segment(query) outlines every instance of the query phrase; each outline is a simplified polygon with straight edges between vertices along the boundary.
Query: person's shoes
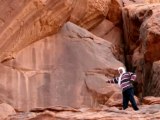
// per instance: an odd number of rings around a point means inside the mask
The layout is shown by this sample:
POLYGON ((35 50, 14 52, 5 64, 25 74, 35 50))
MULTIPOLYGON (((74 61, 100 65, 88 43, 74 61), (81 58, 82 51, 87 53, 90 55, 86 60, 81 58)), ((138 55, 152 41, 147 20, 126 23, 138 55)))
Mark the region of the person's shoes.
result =
POLYGON ((136 111, 137 111, 140 109, 138 108, 133 109, 136 111))

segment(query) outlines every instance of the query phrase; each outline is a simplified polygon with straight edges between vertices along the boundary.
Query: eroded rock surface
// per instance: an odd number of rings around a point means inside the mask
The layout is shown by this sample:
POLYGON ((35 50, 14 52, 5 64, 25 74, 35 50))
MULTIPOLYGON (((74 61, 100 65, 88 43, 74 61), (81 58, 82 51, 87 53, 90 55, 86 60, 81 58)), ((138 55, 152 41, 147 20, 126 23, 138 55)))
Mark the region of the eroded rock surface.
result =
POLYGON ((6 118, 10 115, 16 114, 16 113, 13 107, 8 104, 4 103, 1 103, 0 106, 0 119, 2 120, 6 118))
MULTIPOLYGON (((69 22, 63 26, 63 28, 57 34, 37 42, 24 49, 17 54, 14 59, 3 62, 4 65, 9 67, 1 68, 1 88, 4 92, 1 93, 1 99, 8 101, 17 109, 22 110, 28 110, 31 108, 39 106, 46 107, 55 105, 80 107, 81 105, 94 106, 93 97, 86 88, 90 86, 87 80, 90 76, 94 77, 92 85, 97 84, 95 76, 100 79, 99 83, 103 83, 104 87, 100 85, 101 88, 105 87, 105 80, 110 79, 116 74, 116 70, 119 66, 123 66, 122 62, 117 61, 112 53, 111 48, 111 43, 104 40, 95 36, 89 32, 69 22), (7 92, 9 96, 4 95, 7 92), (99 76, 103 76, 103 79, 99 76), (100 74, 98 76, 95 74, 100 74), (3 71, 6 70, 6 72, 3 71)), ((105 91, 107 95, 108 91, 105 91)), ((98 90, 95 88, 96 92, 98 90)))
POLYGON ((160 4, 156 3, 158 4, 135 4, 124 7, 123 11, 123 15, 125 26, 125 36, 126 44, 125 51, 128 68, 130 69, 134 68, 135 69, 138 76, 139 88, 144 87, 140 90, 143 91, 145 95, 147 95, 145 91, 150 89, 151 88, 147 87, 150 80, 151 71, 153 62, 157 61, 160 59, 160 55, 158 51, 160 51, 160 42, 159 37, 160 39, 159 24, 159 17, 160 11, 159 13, 160 4))
MULTIPOLYGON (((14 58, 15 54, 20 50, 33 43, 34 42, 39 40, 50 35, 57 33, 60 28, 68 21, 71 21, 87 29, 89 29, 93 27, 103 20, 107 15, 109 10, 113 9, 108 7, 113 3, 109 0, 98 0, 100 1, 92 0, 53 0, 26 0, 28 1, 20 0, 15 0, 14 2, 10 0, 5 0, 7 1, 0 1, 0 10, 2 11, 0 14, 0 39, 1 43, 0 48, 0 61, 4 61, 5 60, 14 58)), ((118 4, 116 7, 119 8, 118 4)))

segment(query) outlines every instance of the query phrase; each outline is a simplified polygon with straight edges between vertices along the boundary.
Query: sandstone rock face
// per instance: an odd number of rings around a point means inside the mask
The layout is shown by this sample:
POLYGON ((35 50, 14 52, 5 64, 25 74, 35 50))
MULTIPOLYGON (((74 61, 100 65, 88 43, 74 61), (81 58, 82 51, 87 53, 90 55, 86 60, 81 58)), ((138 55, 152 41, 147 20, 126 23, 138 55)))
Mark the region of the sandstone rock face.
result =
MULTIPOLYGON (((28 1, 22 0, 15 0, 13 3, 11 0, 7 0, 5 1, 0 1, 0 10, 2 11, 0 14, 0 39, 1 43, 0 48, 0 61, 5 61, 6 59, 10 59, 14 58, 15 54, 20 50, 36 41, 53 34, 57 32, 65 22, 69 20, 79 25, 88 29, 92 28, 93 27, 101 21, 107 16, 108 12, 111 9, 108 7, 112 2, 109 0, 98 0, 100 1, 92 0, 53 0, 26 0, 28 1)), ((116 7, 119 8, 119 6, 116 7)))
POLYGON ((123 13, 125 24, 125 34, 127 47, 126 50, 128 50, 128 55, 132 55, 135 49, 141 44, 141 49, 140 53, 144 54, 146 62, 147 61, 152 62, 160 59, 160 57, 158 53, 155 51, 158 51, 160 48, 158 47, 159 45, 159 31, 158 27, 159 23, 159 18, 157 18, 157 15, 159 15, 159 4, 151 5, 145 5, 145 4, 140 6, 138 5, 131 5, 124 8, 123 13), (136 12, 133 12, 134 11, 136 12))
POLYGON ((120 25, 122 22, 122 14, 121 16, 122 11, 122 7, 123 5, 121 0, 110 0, 111 2, 109 5, 109 11, 106 18, 110 21, 115 25, 120 25))
MULTIPOLYGON (((14 59, 3 62, 5 66, 1 67, 0 78, 1 89, 5 92, 1 92, 1 99, 13 105, 16 109, 21 110, 28 110, 35 107, 41 106, 43 107, 60 105, 63 106, 67 106, 80 107, 81 105, 94 106, 94 101, 92 104, 93 97, 86 88, 92 85, 97 84, 96 79, 94 75, 102 81, 98 81, 104 83, 104 86, 100 86, 105 88, 105 80, 112 78, 116 74, 116 70, 119 66, 123 66, 123 64, 115 59, 111 51, 111 43, 104 40, 95 36, 87 31, 71 23, 68 23, 55 35, 47 38, 37 42, 24 49, 17 54, 14 59), (93 83, 88 83, 88 80, 91 75, 93 83), (99 76, 104 76, 105 78, 104 80, 99 76), (100 74, 98 77, 96 74, 100 74), (7 93, 7 96, 4 94, 7 93)), ((96 87, 94 90, 98 90, 96 87)))
POLYGON ((159 27, 159 17, 156 17, 160 14, 159 12, 160 4, 152 4, 148 5, 144 4, 139 5, 137 4, 133 5, 126 6, 123 10, 123 14, 125 30, 125 34, 126 46, 125 51, 128 64, 131 70, 134 66, 136 69, 136 71, 139 77, 138 78, 139 83, 143 90, 145 95, 147 95, 145 91, 148 89, 148 84, 151 73, 152 63, 160 59, 160 55, 158 52, 160 49, 160 44, 159 40, 160 36, 159 27))
POLYGON ((152 67, 151 74, 151 75, 147 83, 146 84, 147 88, 146 86, 147 89, 145 89, 146 91, 146 95, 148 95, 152 96, 150 95, 155 96, 160 96, 159 89, 160 91, 160 80, 159 82, 160 77, 159 72, 160 74, 160 61, 156 61, 158 62, 154 62, 152 67))
POLYGON ((16 113, 12 106, 9 105, 5 103, 1 103, 3 104, 0 104, 0 119, 2 120, 6 118, 10 115, 16 114, 16 113))
POLYGON ((98 25, 93 29, 90 31, 97 36, 102 38, 112 43, 112 51, 116 58, 124 63, 125 63, 124 60, 125 62, 124 57, 123 47, 122 43, 123 39, 122 29, 121 31, 120 27, 115 26, 114 23, 111 22, 111 21, 104 19, 106 20, 104 20, 98 25))
POLYGON ((106 19, 105 19, 102 21, 96 26, 91 29, 89 29, 91 32, 97 36, 98 36, 106 40, 111 42, 112 44, 112 51, 117 59, 123 62, 124 63, 125 63, 124 58, 123 47, 122 43, 123 39, 122 26, 122 14, 121 16, 122 12, 122 1, 120 0, 110 0, 110 2, 108 6, 109 8, 108 15, 107 13, 106 19))
MULTIPOLYGON (((87 28, 85 29, 90 29, 94 27, 96 25, 100 23, 107 15, 110 8, 109 7, 110 3, 111 5, 111 0, 97 0, 99 1, 95 0, 76 0, 78 1, 74 2, 74 7, 73 9, 69 20, 74 23, 80 25, 82 27, 87 28)), ((117 7, 118 9, 118 6, 117 7)))
POLYGON ((125 111, 123 110, 118 110, 117 108, 111 107, 110 108, 106 107, 105 107, 101 109, 95 109, 85 108, 77 109, 77 111, 73 110, 68 110, 65 108, 63 108, 60 110, 56 108, 48 108, 48 110, 42 109, 39 112, 38 110, 35 112, 23 113, 10 116, 7 120, 17 120, 21 119, 30 120, 41 120, 39 119, 48 120, 85 120, 83 119, 92 120, 139 120, 159 120, 160 116, 160 109, 159 111, 160 105, 156 104, 154 105, 142 105, 144 106, 140 107, 140 111, 136 111, 136 112, 131 109, 130 108, 125 111))
POLYGON ((140 29, 140 40, 143 40, 142 45, 142 52, 143 50, 145 51, 144 58, 145 56, 145 61, 148 62, 152 62, 156 61, 160 59, 160 54, 158 52, 160 49, 160 32, 159 28, 160 22, 159 24, 160 18, 158 17, 156 17, 160 15, 160 11, 159 13, 160 8, 160 4, 156 4, 158 5, 152 5, 151 4, 150 9, 147 14, 150 16, 147 20, 146 18, 146 20, 143 24, 140 29))
POLYGON ((1 1, 0 8, 5 11, 0 13, 0 18, 3 23, 3 25, 1 21, 0 42, 1 40, 0 53, 0 61, 1 61, 14 58, 14 54, 23 48, 36 41, 44 37, 52 34, 58 31, 60 27, 61 26, 65 23, 70 15, 71 10, 72 8, 72 4, 71 0, 70 1, 62 0, 53 0, 55 1, 50 0, 46 1, 36 0, 30 0, 26 1, 22 0, 16 0, 13 2, 9 1, 11 0, 7 0, 5 1, 1 1), (58 11, 56 10, 59 9, 58 11), (62 16, 57 16, 60 15, 62 16))
MULTIPOLYGON (((104 105, 110 106, 114 106, 121 107, 122 105, 122 97, 120 87, 119 89, 118 85, 113 84, 109 84, 105 83, 106 78, 104 76, 96 75, 98 74, 94 74, 92 75, 88 75, 86 78, 86 85, 89 92, 93 98, 92 106, 95 108, 99 107, 99 104, 104 105), (116 97, 113 97, 114 96, 116 97)), ((88 94, 88 98, 85 99, 89 99, 90 94, 89 96, 88 94)))

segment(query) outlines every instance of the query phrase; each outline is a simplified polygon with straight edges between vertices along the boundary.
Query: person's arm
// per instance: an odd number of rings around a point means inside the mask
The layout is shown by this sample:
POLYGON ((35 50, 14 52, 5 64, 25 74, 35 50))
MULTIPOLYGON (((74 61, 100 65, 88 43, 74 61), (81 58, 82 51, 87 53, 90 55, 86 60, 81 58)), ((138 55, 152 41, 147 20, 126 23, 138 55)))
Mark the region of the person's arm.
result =
POLYGON ((136 75, 135 73, 130 73, 131 77, 130 79, 131 81, 135 81, 137 76, 136 75))
POLYGON ((118 77, 114 78, 110 80, 107 80, 106 83, 111 83, 118 84, 118 77))

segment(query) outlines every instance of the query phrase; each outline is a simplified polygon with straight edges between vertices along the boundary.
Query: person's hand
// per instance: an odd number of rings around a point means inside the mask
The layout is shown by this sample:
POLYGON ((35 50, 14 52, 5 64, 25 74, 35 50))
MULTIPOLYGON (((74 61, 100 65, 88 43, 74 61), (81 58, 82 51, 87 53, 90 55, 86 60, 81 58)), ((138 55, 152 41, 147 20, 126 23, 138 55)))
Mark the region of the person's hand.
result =
POLYGON ((106 83, 110 83, 110 80, 106 80, 106 83))

